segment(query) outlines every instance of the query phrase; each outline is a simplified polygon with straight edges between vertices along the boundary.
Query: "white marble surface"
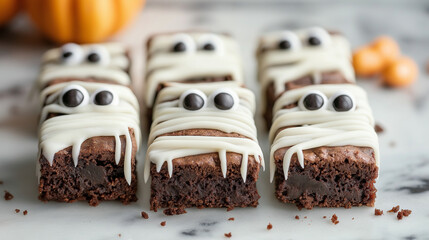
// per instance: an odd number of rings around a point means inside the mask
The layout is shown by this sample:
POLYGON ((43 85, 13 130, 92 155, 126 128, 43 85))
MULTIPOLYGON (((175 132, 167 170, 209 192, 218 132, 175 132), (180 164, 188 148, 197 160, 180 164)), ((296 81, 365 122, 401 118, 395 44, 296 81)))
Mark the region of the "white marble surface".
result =
MULTIPOLYGON (((358 81, 368 92, 376 120, 386 128, 380 139, 382 165, 379 180, 376 207, 385 210, 385 214, 378 217, 374 216, 374 208, 330 209, 297 210, 294 206, 281 204, 273 197, 274 186, 268 182, 269 171, 262 172, 258 186, 261 195, 260 206, 255 209, 238 209, 228 212, 223 209, 190 210, 184 215, 168 217, 160 213, 149 212, 149 190, 140 174, 139 201, 127 206, 114 202, 105 202, 94 208, 83 202, 70 204, 58 203, 42 203, 37 198, 37 180, 35 174, 37 143, 35 125, 38 110, 27 95, 38 72, 40 55, 51 46, 29 27, 26 17, 17 19, 8 29, 0 30, 0 180, 4 182, 0 187, 0 195, 6 189, 16 197, 10 201, 0 200, 0 238, 7 239, 224 239, 224 233, 232 232, 232 239, 429 239, 429 158, 427 143, 429 139, 429 78, 425 71, 426 62, 429 58, 429 3, 422 1, 343 2, 339 1, 294 2, 272 1, 239 1, 234 3, 222 1, 159 1, 152 0, 147 6, 134 24, 113 39, 132 45, 136 66, 134 72, 136 79, 141 79, 142 53, 143 40, 151 33, 170 30, 197 29, 221 30, 231 33, 241 44, 248 86, 259 94, 255 74, 254 52, 258 35, 263 31, 284 28, 292 28, 319 25, 343 32, 355 46, 366 43, 380 34, 390 34, 398 40, 404 53, 418 60, 421 72, 418 82, 409 88, 396 90, 382 88, 372 81, 358 81), (414 212, 402 221, 386 211, 397 204, 414 212), (335 212, 341 222, 337 225, 332 224, 329 219, 335 212), (148 211, 150 218, 146 221, 139 216, 141 211, 148 211), (274 228, 270 231, 265 228, 270 221, 274 228), (160 221, 167 221, 165 228, 160 226, 160 221), (28 216, 21 215, 24 209, 28 210, 28 216), (15 208, 22 209, 19 214, 14 213, 15 208), (299 215, 301 220, 294 220, 295 215, 299 215), (232 216, 236 221, 227 221, 232 216)), ((260 141, 267 157, 269 148, 260 116, 257 116, 260 141)), ((141 92, 141 81, 137 82, 136 89, 141 92)), ((139 172, 142 173, 143 161, 139 162, 139 172)))

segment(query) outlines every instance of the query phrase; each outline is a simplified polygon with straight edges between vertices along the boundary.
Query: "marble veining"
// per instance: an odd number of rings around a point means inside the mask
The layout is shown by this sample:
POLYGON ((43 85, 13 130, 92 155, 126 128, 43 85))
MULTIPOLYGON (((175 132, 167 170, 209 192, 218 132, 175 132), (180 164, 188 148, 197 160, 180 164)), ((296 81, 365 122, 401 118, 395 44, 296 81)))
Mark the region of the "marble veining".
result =
MULTIPOLYGON (((83 202, 68 204, 52 202, 44 203, 37 200, 37 179, 35 173, 35 164, 37 153, 37 131, 38 107, 31 93, 32 88, 39 71, 41 54, 52 46, 33 30, 25 17, 18 18, 7 28, 0 29, 0 182, 0 195, 5 189, 15 196, 10 202, 0 198, 0 234, 10 239, 225 239, 224 234, 231 232, 233 239, 362 239, 429 239, 429 157, 427 144, 429 140, 429 77, 425 70, 429 55, 429 5, 427 1, 386 0, 376 1, 291 1, 269 0, 208 1, 189 0, 151 0, 134 23, 112 39, 124 42, 133 48, 132 55, 134 62, 133 77, 138 80, 142 79, 144 62, 142 45, 150 34, 162 31, 173 31, 191 29, 204 29, 231 33, 241 45, 241 52, 244 65, 246 85, 257 94, 257 103, 260 96, 256 78, 256 65, 255 52, 258 36, 263 32, 285 28, 296 28, 318 25, 343 32, 355 47, 368 42, 380 34, 389 34, 397 39, 404 54, 413 57, 418 63, 421 71, 418 82, 409 88, 394 90, 380 87, 376 82, 368 80, 358 80, 358 84, 367 91, 376 121, 386 130, 379 135, 380 141, 381 165, 376 204, 376 208, 384 210, 384 216, 374 216, 374 208, 330 209, 320 208, 299 211, 295 206, 279 203, 274 196, 274 185, 269 183, 269 171, 261 172, 258 188, 262 197, 257 208, 227 210, 223 209, 189 209, 187 214, 176 216, 165 216, 160 210, 156 213, 149 210, 150 187, 143 180, 144 150, 139 157, 138 169, 139 179, 138 202, 125 206, 117 202, 104 202, 94 208, 83 202), (397 205, 413 211, 410 216, 398 222, 395 215, 386 211, 397 205), (335 213, 341 223, 335 225, 331 223, 330 218, 335 213), (141 210, 149 213, 149 220, 141 218, 141 210), (266 228, 270 222, 274 226, 270 231, 266 228), (167 221, 164 227, 159 224, 163 221, 167 221), (25 217, 22 210, 29 210, 25 217), (15 213, 15 209, 20 209, 21 213, 15 213), (228 221, 232 217, 236 220, 228 221)), ((269 156, 269 142, 260 113, 256 119, 258 130, 258 139, 266 157, 269 156)), ((142 81, 134 81, 138 96, 142 99, 142 81)))

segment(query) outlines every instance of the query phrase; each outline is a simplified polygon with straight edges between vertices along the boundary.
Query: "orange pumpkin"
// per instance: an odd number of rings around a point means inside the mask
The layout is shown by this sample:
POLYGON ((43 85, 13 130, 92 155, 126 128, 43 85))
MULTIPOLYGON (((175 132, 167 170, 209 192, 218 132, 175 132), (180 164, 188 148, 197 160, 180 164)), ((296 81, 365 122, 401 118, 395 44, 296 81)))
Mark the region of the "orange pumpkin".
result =
POLYGON ((17 0, 0 0, 0 26, 4 25, 5 24, 15 16, 19 9, 19 1, 17 0))
POLYGON ((26 0, 25 4, 26 10, 35 24, 47 38, 59 43, 71 42, 80 43, 89 43, 101 41, 117 32, 133 18, 141 9, 146 0, 26 0))

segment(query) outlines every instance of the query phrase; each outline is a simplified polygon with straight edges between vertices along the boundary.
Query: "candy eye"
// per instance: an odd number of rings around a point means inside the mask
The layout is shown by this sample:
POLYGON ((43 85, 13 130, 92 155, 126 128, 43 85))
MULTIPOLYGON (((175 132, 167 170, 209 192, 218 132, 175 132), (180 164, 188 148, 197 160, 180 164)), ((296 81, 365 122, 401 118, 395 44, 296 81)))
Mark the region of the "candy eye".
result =
POLYGON ((299 106, 302 110, 306 110, 313 111, 325 108, 326 104, 327 104, 327 100, 326 96, 322 93, 318 91, 312 91, 308 93, 301 97, 298 104, 299 106))
POLYGON ((94 64, 103 65, 108 65, 110 61, 110 55, 108 51, 105 47, 99 45, 95 45, 91 47, 91 48, 88 52, 86 58, 87 61, 94 64))
POLYGON ((195 111, 201 109, 206 106, 207 99, 206 95, 202 92, 198 90, 194 89, 190 89, 183 93, 180 97, 179 102, 179 106, 191 111, 195 111))
POLYGON ((117 98, 113 91, 112 91, 109 89, 98 89, 98 90, 94 92, 92 101, 95 105, 105 106, 108 105, 116 105, 117 103, 117 98))
POLYGON ((199 49, 205 51, 214 51, 218 53, 223 53, 224 49, 223 43, 221 39, 217 36, 212 34, 208 34, 201 36, 198 41, 199 43, 199 49))
POLYGON ((82 48, 78 45, 73 43, 70 43, 63 46, 62 45, 61 52, 61 60, 64 64, 71 65, 75 65, 81 63, 83 58, 83 52, 82 48))
POLYGON ((355 103, 354 99, 352 95, 346 92, 338 92, 331 97, 329 103, 329 108, 334 111, 341 112, 346 112, 351 111, 355 109, 355 103))
POLYGON ((223 110, 228 110, 237 108, 239 104, 239 98, 237 94, 229 89, 218 89, 211 94, 209 100, 210 104, 211 104, 218 109, 223 110))
POLYGON ((280 39, 278 42, 278 46, 277 44, 278 49, 285 50, 295 50, 300 48, 301 46, 300 40, 299 39, 297 35, 292 32, 286 31, 284 33, 283 31, 280 39))
POLYGON ((331 37, 329 33, 324 29, 320 28, 316 27, 318 28, 313 28, 309 30, 308 34, 307 43, 310 46, 315 46, 313 47, 320 46, 324 46, 330 43, 331 39, 331 37))
POLYGON ((60 104, 66 107, 71 107, 69 108, 76 107, 86 105, 88 102, 88 97, 89 99, 88 92, 84 88, 78 85, 70 85, 66 87, 65 87, 62 92, 59 100, 60 104))
POLYGON ((194 52, 196 48, 194 40, 188 35, 184 34, 179 34, 174 37, 175 39, 175 40, 170 51, 179 53, 182 52, 186 52, 191 53, 189 52, 194 52))

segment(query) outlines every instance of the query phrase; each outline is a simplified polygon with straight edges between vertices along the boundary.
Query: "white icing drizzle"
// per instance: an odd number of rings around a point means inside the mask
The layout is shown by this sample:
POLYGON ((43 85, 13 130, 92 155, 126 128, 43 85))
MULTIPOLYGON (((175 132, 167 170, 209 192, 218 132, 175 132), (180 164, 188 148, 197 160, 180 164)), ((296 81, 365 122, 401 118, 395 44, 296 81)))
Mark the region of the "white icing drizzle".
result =
MULTIPOLYGON (((176 40, 178 34, 167 34, 156 36, 153 39, 148 50, 149 55, 146 72, 146 84, 145 99, 147 106, 152 107, 156 90, 160 83, 184 81, 190 79, 208 77, 215 77, 232 76, 232 81, 243 82, 242 69, 242 65, 238 53, 238 47, 232 39, 226 36, 206 33, 187 33, 188 39, 192 39, 197 43, 194 45, 198 46, 209 38, 217 37, 218 42, 222 42, 222 51, 205 51, 199 50, 179 53, 170 51, 176 40)), ((179 34, 184 35, 185 33, 179 34)))
POLYGON ((287 179, 290 162, 293 155, 297 154, 298 159, 302 167, 304 167, 303 150, 324 146, 343 146, 348 145, 373 148, 377 165, 379 167, 379 154, 378 139, 374 129, 374 122, 370 108, 368 103, 366 94, 363 89, 355 85, 343 84, 323 84, 321 85, 312 85, 297 89, 286 91, 276 102, 274 108, 274 119, 273 124, 270 130, 270 140, 272 144, 270 155, 270 176, 272 182, 275 171, 274 153, 280 148, 289 147, 284 156, 283 163, 284 176, 287 179), (319 91, 329 97, 340 91, 346 91, 352 94, 357 108, 353 111, 345 112, 337 112, 326 109, 322 109, 314 111, 302 111, 298 106, 290 109, 282 109, 283 106, 296 102, 309 91, 315 91, 319 91))
POLYGON ((115 161, 117 165, 121 157, 121 145, 120 136, 125 136, 126 143, 124 161, 124 173, 126 181, 131 184, 132 139, 129 130, 133 128, 137 146, 139 150, 141 139, 141 135, 139 123, 139 109, 137 100, 131 90, 124 86, 101 83, 81 82, 77 81, 57 84, 44 89, 41 95, 42 104, 45 100, 49 103, 42 110, 41 122, 43 121, 39 131, 39 159, 42 154, 52 166, 55 154, 60 151, 68 147, 72 146, 72 155, 75 166, 77 166, 81 145, 84 141, 93 137, 104 136, 113 136, 115 139, 115 161), (77 84, 83 87, 90 93, 94 93, 98 89, 102 88, 112 90, 119 98, 118 103, 106 106, 96 106, 93 104, 71 108, 60 105, 55 101, 62 89, 72 84, 77 84), (58 116, 45 120, 49 112, 70 114, 58 116))
POLYGON ((183 157, 207 153, 218 152, 220 161, 222 173, 226 178, 226 169, 227 163, 226 152, 235 152, 243 155, 241 167, 241 173, 244 181, 246 180, 248 155, 253 155, 258 163, 264 166, 263 156, 257 140, 257 131, 254 123, 253 116, 255 109, 254 95, 250 90, 240 87, 238 83, 232 82, 226 82, 222 83, 214 83, 186 84, 172 83, 172 86, 162 89, 158 95, 153 114, 153 121, 148 143, 149 147, 147 153, 145 168, 145 180, 148 180, 150 169, 150 162, 155 163, 159 172, 164 162, 167 162, 168 170, 171 178, 173 168, 172 163, 175 158, 183 157), (190 111, 180 107, 178 98, 184 92, 190 89, 197 89, 207 95, 209 95, 220 87, 235 92, 239 98, 239 105, 234 110, 218 110, 212 104, 208 104, 205 108, 195 111, 190 111), (160 136, 164 134, 182 130, 188 130, 191 129, 210 129, 219 130, 228 133, 238 133, 248 138, 230 137, 196 136, 160 136))

